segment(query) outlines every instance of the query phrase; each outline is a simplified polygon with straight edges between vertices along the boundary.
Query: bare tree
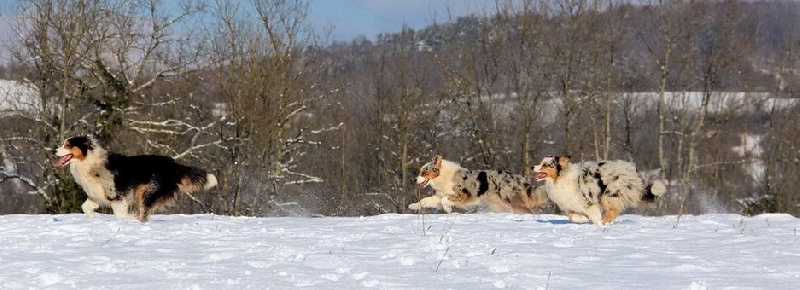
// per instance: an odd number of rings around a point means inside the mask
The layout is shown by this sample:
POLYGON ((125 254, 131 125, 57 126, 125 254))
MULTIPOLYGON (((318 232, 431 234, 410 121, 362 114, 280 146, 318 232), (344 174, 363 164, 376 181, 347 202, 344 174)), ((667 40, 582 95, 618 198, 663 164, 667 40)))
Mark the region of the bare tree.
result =
POLYGON ((385 48, 379 52, 379 59, 376 64, 372 88, 379 120, 376 137, 380 139, 379 145, 382 150, 376 150, 381 176, 382 184, 386 184, 389 199, 392 203, 391 212, 403 212, 407 210, 406 206, 412 202, 412 198, 420 199, 411 189, 412 174, 425 159, 426 155, 421 153, 442 154, 436 146, 424 147, 429 142, 422 142, 429 131, 439 127, 439 120, 437 112, 441 110, 437 103, 428 101, 435 98, 440 77, 433 65, 433 52, 427 51, 416 42, 414 30, 405 29, 402 33, 391 39, 383 39, 377 43, 385 48))
MULTIPOLYGON (((55 171, 48 164, 51 157, 46 149, 55 146, 68 135, 92 134, 110 149, 118 148, 121 141, 126 147, 132 135, 126 135, 125 129, 129 126, 136 130, 141 118, 152 122, 153 107, 162 106, 167 111, 175 110, 174 101, 168 94, 156 95, 152 89, 156 83, 166 78, 173 78, 194 69, 196 50, 192 49, 186 34, 177 32, 175 26, 197 12, 199 7, 186 2, 177 9, 165 10, 161 1, 63 0, 20 0, 19 21, 14 28, 22 47, 13 53, 14 60, 25 67, 24 77, 34 85, 38 94, 38 111, 32 118, 34 135, 19 139, 35 144, 40 167, 32 172, 44 178, 35 180, 39 194, 52 193, 47 196, 51 211, 62 212, 77 208, 75 203, 82 198, 82 193, 62 171, 55 171)), ((146 140, 150 137, 145 134, 137 137, 146 140)))
POLYGON ((315 89, 319 82, 309 54, 304 49, 313 36, 307 27, 307 4, 302 1, 278 1, 254 0, 247 4, 221 0, 213 6, 216 22, 209 30, 213 45, 210 59, 214 73, 213 90, 221 99, 226 116, 227 125, 220 133, 225 142, 227 161, 232 164, 222 175, 227 184, 222 186, 225 214, 263 214, 278 207, 286 186, 323 182, 322 178, 300 171, 308 168, 298 168, 298 162, 306 152, 305 146, 321 146, 320 142, 314 140, 314 136, 339 128, 341 123, 313 128, 311 121, 316 118, 310 110, 318 102, 331 95, 334 91, 321 92, 315 89))

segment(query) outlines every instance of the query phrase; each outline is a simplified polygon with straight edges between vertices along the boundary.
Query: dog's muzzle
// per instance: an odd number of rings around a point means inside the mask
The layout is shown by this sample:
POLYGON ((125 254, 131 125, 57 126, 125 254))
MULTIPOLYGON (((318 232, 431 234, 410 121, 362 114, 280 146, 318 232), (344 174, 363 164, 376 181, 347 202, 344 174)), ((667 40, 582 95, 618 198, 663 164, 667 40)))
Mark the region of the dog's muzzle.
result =
POLYGON ((416 183, 422 188, 426 187, 429 183, 430 181, 431 180, 420 176, 419 175, 416 179, 416 183))
POLYGON ((62 167, 64 166, 70 162, 73 156, 68 150, 60 148, 58 148, 53 150, 54 155, 55 155, 60 158, 52 165, 57 168, 62 167))

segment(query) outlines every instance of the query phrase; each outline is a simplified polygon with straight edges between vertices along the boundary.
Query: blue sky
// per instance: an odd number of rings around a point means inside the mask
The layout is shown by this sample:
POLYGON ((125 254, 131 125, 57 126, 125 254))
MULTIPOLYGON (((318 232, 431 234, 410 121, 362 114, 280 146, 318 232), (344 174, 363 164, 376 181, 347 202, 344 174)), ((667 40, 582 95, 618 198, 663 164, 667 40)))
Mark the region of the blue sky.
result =
MULTIPOLYGON (((348 41, 361 35, 373 40, 378 33, 397 32, 405 25, 414 29, 419 29, 435 22, 442 23, 449 19, 474 13, 482 15, 494 11, 494 0, 309 0, 309 20, 320 33, 326 28, 332 28, 331 40, 348 41)), ((10 30, 7 19, 12 13, 17 0, 0 0, 0 38, 4 41, 12 35, 10 30)), ((4 49, 0 48, 0 59, 6 57, 4 49)))
MULTIPOLYGON (((334 27, 331 37, 335 40, 350 40, 361 34, 373 40, 376 34, 388 32, 398 32, 404 24, 415 29, 422 28, 436 21, 440 23, 447 21, 450 13, 454 17, 475 13, 483 14, 486 9, 493 12, 494 0, 309 0, 310 15, 309 19, 317 28, 334 27)), ((0 15, 7 16, 11 13, 16 0, 0 0, 0 15)), ((0 33, 4 34, 8 33, 8 25, 4 19, 0 19, 0 33)))

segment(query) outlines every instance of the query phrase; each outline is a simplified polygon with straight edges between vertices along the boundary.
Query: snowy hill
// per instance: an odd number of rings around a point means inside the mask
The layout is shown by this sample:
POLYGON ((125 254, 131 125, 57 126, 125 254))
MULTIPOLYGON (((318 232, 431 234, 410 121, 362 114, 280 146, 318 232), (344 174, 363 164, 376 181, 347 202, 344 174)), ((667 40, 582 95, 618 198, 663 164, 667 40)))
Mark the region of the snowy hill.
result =
POLYGON ((92 220, 78 214, 65 215, 6 215, 0 217, 0 289, 291 289, 301 287, 313 289, 631 289, 797 289, 800 281, 800 220, 791 216, 777 214, 748 217, 737 215, 682 216, 676 228, 677 216, 651 217, 624 215, 611 227, 567 223, 563 215, 474 214, 470 215, 384 215, 359 218, 254 218, 205 215, 156 215, 145 225, 132 220, 117 220, 107 214, 92 220))

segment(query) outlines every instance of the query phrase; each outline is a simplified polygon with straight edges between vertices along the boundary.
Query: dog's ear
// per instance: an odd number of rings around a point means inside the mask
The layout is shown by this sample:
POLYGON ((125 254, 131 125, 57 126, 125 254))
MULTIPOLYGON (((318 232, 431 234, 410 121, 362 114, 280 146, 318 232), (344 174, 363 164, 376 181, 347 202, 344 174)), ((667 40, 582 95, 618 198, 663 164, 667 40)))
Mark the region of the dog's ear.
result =
POLYGON ((557 158, 558 162, 558 163, 561 167, 562 168, 566 168, 569 163, 569 161, 571 157, 568 155, 563 155, 565 156, 560 156, 557 158))
POLYGON ((86 141, 86 145, 87 149, 92 150, 93 150, 93 145, 92 138, 91 136, 87 136, 86 141))
POLYGON ((441 168, 441 164, 443 159, 441 155, 437 155, 434 162, 435 167, 439 168, 440 166, 441 168))

